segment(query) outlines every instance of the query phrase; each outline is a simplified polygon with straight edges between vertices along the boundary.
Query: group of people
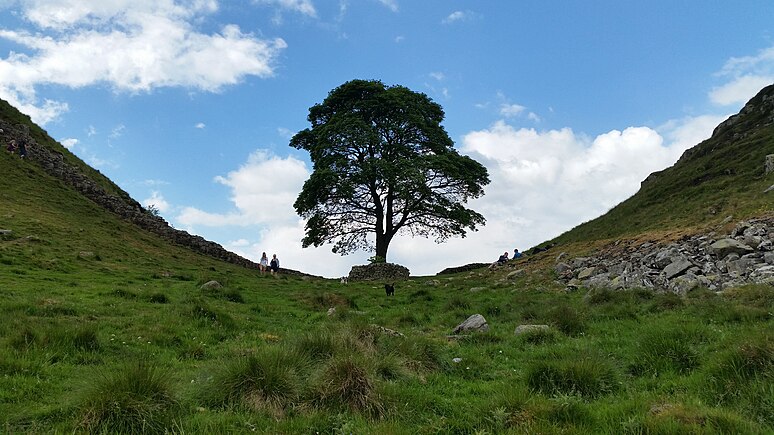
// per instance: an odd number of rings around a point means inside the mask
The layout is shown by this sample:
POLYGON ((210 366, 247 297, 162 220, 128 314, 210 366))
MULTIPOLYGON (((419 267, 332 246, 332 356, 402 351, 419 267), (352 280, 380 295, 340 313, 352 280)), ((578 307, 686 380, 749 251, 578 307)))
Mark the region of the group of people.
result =
MULTIPOLYGON (((508 261, 509 259, 509 254, 506 250, 498 259, 497 262, 498 264, 502 264, 508 261)), ((523 255, 522 254, 518 249, 514 249, 513 255, 511 259, 515 260, 519 258, 523 255)))
POLYGON ((259 264, 259 268, 262 274, 269 270, 272 275, 277 274, 279 270, 280 265, 279 260, 276 254, 273 254, 271 261, 268 258, 266 252, 263 252, 259 264))
MULTIPOLYGON (((6 150, 14 155, 18 151, 20 158, 24 159, 27 155, 27 150, 26 143, 23 139, 18 142, 14 139, 11 139, 6 146, 6 150)), ((4 131, 0 130, 0 134, 4 131)))

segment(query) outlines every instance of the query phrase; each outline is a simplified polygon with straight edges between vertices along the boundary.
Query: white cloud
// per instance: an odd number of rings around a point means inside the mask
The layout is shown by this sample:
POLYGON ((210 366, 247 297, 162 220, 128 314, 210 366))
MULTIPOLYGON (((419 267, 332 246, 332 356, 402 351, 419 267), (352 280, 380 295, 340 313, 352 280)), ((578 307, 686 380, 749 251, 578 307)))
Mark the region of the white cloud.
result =
POLYGON ((39 102, 35 89, 42 85, 57 85, 75 88, 106 83, 118 91, 139 92, 161 87, 185 87, 208 91, 217 91, 225 86, 238 83, 246 76, 271 77, 274 73, 274 63, 277 56, 287 45, 282 39, 260 39, 250 33, 243 33, 237 25, 224 25, 218 33, 207 34, 196 30, 197 23, 217 10, 217 2, 213 0, 115 0, 109 1, 87 0, 37 0, 18 3, 19 13, 35 26, 36 30, 16 30, 0 29, 0 37, 25 48, 25 53, 11 53, 0 61, 0 95, 33 117, 34 121, 44 125, 68 109, 66 103, 46 100, 39 102), (100 62, 92 61, 99 56, 100 62))
POLYGON ((206 124, 202 122, 196 123, 194 127, 197 129, 202 129, 206 128, 206 124))
POLYGON ((97 132, 96 128, 92 125, 91 125, 87 128, 86 132, 88 137, 94 136, 98 133, 97 132))
POLYGON ((723 106, 744 104, 761 89, 766 86, 774 83, 774 47, 770 47, 753 56, 735 57, 729 59, 718 74, 722 77, 729 77, 730 81, 720 86, 713 88, 709 95, 711 102, 723 106))
POLYGON ((241 238, 223 245, 227 249, 256 261, 264 251, 270 255, 277 253, 285 267, 328 277, 345 275, 353 264, 363 264, 370 254, 360 253, 343 257, 330 253, 330 246, 318 248, 302 248, 301 241, 304 235, 304 222, 295 212, 292 205, 310 173, 305 163, 291 156, 283 158, 271 154, 264 150, 259 150, 250 155, 246 163, 225 176, 216 177, 215 181, 230 187, 234 210, 228 213, 212 213, 192 207, 185 207, 174 220, 194 233, 202 234, 207 232, 206 227, 221 227, 236 226, 255 233, 254 239, 241 238))
POLYGON ((74 138, 68 138, 60 140, 60 142, 66 149, 71 150, 79 143, 79 140, 74 138))
POLYGON ((745 75, 736 78, 730 82, 713 89, 710 94, 710 98, 713 103, 723 106, 736 105, 740 105, 745 103, 764 87, 774 83, 774 75, 768 76, 745 75))
POLYGON ((507 118, 515 117, 520 115, 526 108, 524 106, 516 104, 501 104, 499 113, 503 116, 507 118))
POLYGON ((445 78, 445 74, 441 72, 432 72, 428 74, 430 77, 438 81, 443 81, 445 78))
POLYGON ((233 212, 225 214, 211 213, 189 207, 184 209, 177 219, 182 225, 193 226, 197 225, 210 226, 236 225, 240 226, 257 225, 282 225, 295 224, 298 218, 292 206, 304 182, 310 174, 305 163, 291 156, 284 158, 277 157, 264 150, 258 150, 249 156, 248 161, 238 169, 225 176, 216 176, 215 181, 231 188, 231 200, 236 208, 233 212))
POLYGON ((161 193, 157 191, 153 191, 150 197, 142 201, 142 205, 146 207, 155 207, 159 212, 164 213, 170 210, 170 205, 164 198, 161 193))
POLYGON ((470 11, 454 11, 442 20, 442 24, 451 24, 456 22, 467 21, 473 17, 473 13, 470 11))
POLYGON ((568 128, 544 131, 525 128, 517 129, 503 121, 496 122, 489 128, 468 133, 463 137, 461 150, 486 166, 492 181, 482 198, 473 201, 468 205, 486 216, 487 225, 464 239, 453 239, 439 247, 429 240, 397 238, 391 247, 391 257, 402 264, 415 265, 411 273, 426 274, 435 273, 446 267, 480 261, 494 261, 505 249, 512 253, 513 247, 523 250, 556 236, 582 222, 599 216, 637 191, 641 181, 654 171, 660 170, 674 163, 684 150, 709 137, 713 128, 723 118, 706 116, 672 121, 656 130, 646 127, 629 127, 623 130, 613 130, 593 138, 577 134, 568 128))
POLYGON ((126 126, 122 124, 119 124, 111 130, 111 132, 109 136, 109 138, 114 139, 121 137, 126 129, 126 126))
POLYGON ((282 127, 277 128, 277 132, 281 137, 290 140, 294 135, 296 133, 289 129, 282 127))
POLYGON ((397 1, 398 0, 377 0, 378 2, 382 4, 393 12, 398 12, 399 8, 397 1))
POLYGON ((295 12, 312 17, 317 17, 317 13, 313 3, 309 0, 254 0, 255 3, 268 5, 295 12))

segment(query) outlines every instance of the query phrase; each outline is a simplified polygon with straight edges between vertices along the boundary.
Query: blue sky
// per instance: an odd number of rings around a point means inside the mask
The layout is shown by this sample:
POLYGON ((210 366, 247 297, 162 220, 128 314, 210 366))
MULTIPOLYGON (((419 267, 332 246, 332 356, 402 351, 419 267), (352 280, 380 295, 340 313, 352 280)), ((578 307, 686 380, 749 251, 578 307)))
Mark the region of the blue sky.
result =
POLYGON ((673 164, 683 151, 709 136, 718 123, 735 112, 762 87, 774 81, 774 6, 770 1, 650 1, 258 0, 0 0, 0 96, 25 112, 83 160, 104 173, 142 203, 155 205, 173 226, 201 235, 256 261, 262 252, 277 253, 284 266, 330 277, 345 275, 353 264, 363 264, 369 252, 342 257, 331 253, 329 247, 301 249, 303 225, 291 206, 311 170, 307 154, 288 147, 289 137, 307 126, 308 107, 323 100, 330 90, 351 79, 377 79, 427 94, 446 109, 444 125, 460 151, 488 166, 492 180, 484 197, 469 204, 487 218, 487 225, 474 234, 439 245, 429 240, 402 237, 392 242, 388 259, 408 266, 414 274, 432 274, 446 267, 496 259, 502 251, 524 250, 596 216, 635 193, 644 177, 673 164))

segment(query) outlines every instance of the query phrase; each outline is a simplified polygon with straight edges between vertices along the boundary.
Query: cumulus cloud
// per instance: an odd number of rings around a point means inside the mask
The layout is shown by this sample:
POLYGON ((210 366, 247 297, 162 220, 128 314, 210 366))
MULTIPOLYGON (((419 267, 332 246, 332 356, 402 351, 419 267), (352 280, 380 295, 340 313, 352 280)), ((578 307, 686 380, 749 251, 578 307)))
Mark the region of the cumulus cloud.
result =
POLYGON ((240 227, 251 235, 225 244, 224 247, 238 254, 257 261, 262 252, 277 253, 284 267, 299 269, 309 273, 326 276, 336 276, 346 274, 352 264, 362 264, 368 255, 364 252, 344 257, 330 253, 330 246, 318 248, 302 248, 301 241, 304 235, 304 221, 297 216, 292 205, 310 173, 305 163, 291 156, 283 158, 264 150, 258 150, 249 156, 246 163, 224 176, 215 177, 215 181, 230 188, 233 211, 226 213, 214 213, 191 207, 184 207, 174 221, 198 234, 207 233, 207 228, 232 226, 240 227))
POLYGON ((269 77, 273 75, 275 58, 287 45, 283 39, 261 39, 230 24, 211 34, 200 32, 196 26, 203 18, 217 10, 217 2, 213 0, 110 0, 36 0, 28 2, 19 2, 16 11, 36 29, 18 30, 0 29, 0 37, 24 48, 24 53, 13 52, 0 61, 0 96, 32 116, 34 121, 44 125, 68 109, 67 103, 48 100, 39 101, 35 88, 44 85, 57 85, 74 88, 106 83, 117 91, 144 92, 160 87, 185 87, 213 92, 225 86, 238 83, 246 76, 269 77))
POLYGON ((278 8, 295 12, 314 18, 317 17, 317 12, 313 4, 310 0, 253 0, 257 4, 270 5, 278 8))
POLYGON ((224 214, 211 213, 190 207, 184 208, 177 220, 185 226, 212 226, 235 225, 241 226, 256 225, 280 225, 295 224, 298 218, 292 206, 310 172, 305 163, 291 156, 280 158, 265 150, 258 150, 249 156, 248 161, 238 169, 230 172, 225 176, 216 176, 215 181, 231 189, 231 201, 235 208, 233 212, 224 214))
POLYGON ((758 92, 761 88, 774 83, 774 47, 770 47, 753 56, 735 57, 728 60, 718 75, 731 80, 726 83, 713 89, 709 95, 711 102, 723 106, 744 104, 758 92))
POLYGON ((196 123, 194 127, 197 129, 202 129, 206 128, 206 124, 202 122, 196 123))
POLYGON ((622 130, 612 130, 593 138, 575 132, 569 128, 541 131, 531 128, 516 128, 501 119, 485 129, 470 132, 462 138, 461 151, 473 157, 488 168, 492 182, 486 189, 486 196, 469 203, 470 207, 482 213, 487 218, 487 225, 477 232, 470 233, 467 238, 450 240, 440 249, 428 240, 398 238, 391 247, 391 255, 400 262, 420 266, 411 272, 434 273, 445 267, 477 261, 493 261, 504 251, 523 250, 556 236, 583 221, 597 217, 636 192, 642 180, 651 173, 672 165, 686 149, 709 137, 713 127, 724 117, 698 117, 672 121, 656 129, 645 127, 629 127, 622 130), (445 253, 438 258, 427 254, 432 251, 445 253))
POLYGON ((470 20, 473 16, 473 12, 469 11, 454 11, 442 20, 442 24, 451 24, 464 21, 470 20))
POLYGON ((523 106, 516 104, 502 104, 499 111, 501 115, 507 118, 519 116, 527 108, 523 106))
POLYGON ((380 3, 389 9, 393 12, 398 12, 399 8, 397 1, 398 0, 376 0, 380 3))
POLYGON ((79 143, 79 140, 74 138, 68 138, 60 140, 60 142, 66 149, 71 150, 79 143))
POLYGON ((153 191, 150 197, 142 201, 142 205, 146 207, 155 207, 159 212, 164 213, 171 209, 170 204, 166 201, 161 193, 157 191, 153 191))

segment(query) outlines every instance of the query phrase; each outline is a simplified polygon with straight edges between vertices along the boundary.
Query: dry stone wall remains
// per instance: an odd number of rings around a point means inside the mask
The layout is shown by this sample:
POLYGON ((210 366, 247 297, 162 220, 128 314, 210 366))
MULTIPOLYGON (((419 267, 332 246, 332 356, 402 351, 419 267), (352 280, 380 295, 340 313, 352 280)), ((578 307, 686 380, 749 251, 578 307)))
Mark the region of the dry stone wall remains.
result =
POLYGON ((715 291, 752 283, 774 285, 774 216, 739 222, 730 234, 695 234, 665 245, 619 241, 608 246, 593 255, 558 261, 554 270, 570 291, 580 287, 617 289, 634 288, 646 288, 683 294, 697 287, 705 287, 715 291))

